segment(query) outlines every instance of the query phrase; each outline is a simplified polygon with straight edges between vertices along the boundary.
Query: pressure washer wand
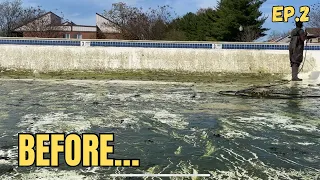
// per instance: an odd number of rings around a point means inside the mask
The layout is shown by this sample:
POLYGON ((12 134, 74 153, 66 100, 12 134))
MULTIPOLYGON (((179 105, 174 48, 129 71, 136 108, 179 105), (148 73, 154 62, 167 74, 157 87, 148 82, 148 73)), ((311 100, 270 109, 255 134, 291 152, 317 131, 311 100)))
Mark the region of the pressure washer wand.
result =
POLYGON ((304 59, 302 63, 302 65, 299 71, 298 70, 298 74, 303 70, 304 64, 306 60, 307 49, 306 49, 309 39, 306 41, 305 52, 304 59))
POLYGON ((305 52, 304 59, 302 63, 302 65, 299 71, 298 70, 298 74, 302 71, 305 61, 306 61, 307 49, 306 50, 308 43, 309 40, 310 42, 312 38, 316 38, 320 37, 320 36, 318 36, 311 34, 307 34, 307 39, 305 47, 305 52))

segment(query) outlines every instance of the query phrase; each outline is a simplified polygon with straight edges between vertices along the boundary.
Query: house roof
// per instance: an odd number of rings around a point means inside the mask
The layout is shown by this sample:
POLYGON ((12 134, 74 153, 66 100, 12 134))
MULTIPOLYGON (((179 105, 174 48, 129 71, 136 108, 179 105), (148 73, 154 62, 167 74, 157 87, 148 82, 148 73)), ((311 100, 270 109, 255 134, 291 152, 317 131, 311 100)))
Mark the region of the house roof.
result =
POLYGON ((289 37, 290 39, 290 35, 286 35, 288 36, 284 36, 279 38, 274 41, 279 42, 285 41, 286 43, 288 40, 289 37))
POLYGON ((75 23, 71 21, 72 22, 67 21, 61 24, 63 25, 76 26, 76 24, 75 23))
MULTIPOLYGON (((75 24, 74 22, 70 21, 66 21, 64 22, 59 22, 59 24, 51 24, 48 26, 54 26, 54 27, 58 26, 63 27, 83 27, 92 28, 96 28, 96 26, 82 25, 75 24)), ((45 13, 41 15, 36 18, 34 18, 27 22, 16 28, 15 27, 15 31, 21 31, 18 29, 32 22, 42 18, 43 17, 49 14, 54 14, 52 15, 56 16, 61 19, 61 17, 50 11, 50 12, 45 13)))
POLYGON ((102 15, 98 13, 95 14, 113 23, 111 20, 102 15))
MULTIPOLYGON (((118 24, 108 18, 98 13, 95 14, 98 16, 99 16, 104 19, 110 23, 114 25, 118 24)), ((109 32, 114 33, 119 33, 119 30, 116 28, 110 26, 109 28, 111 29, 107 30, 103 30, 106 32, 111 33, 109 32)), ((100 28, 98 24, 97 23, 98 28, 100 28)))
POLYGON ((290 38, 290 35, 285 35, 287 36, 282 36, 277 38, 269 39, 268 42, 289 42, 290 38))
POLYGON ((306 32, 308 32, 308 33, 313 35, 320 36, 320 28, 306 28, 306 32))
POLYGON ((98 13, 95 14, 98 15, 102 17, 103 18, 107 19, 108 20, 107 18, 102 15, 98 13))
POLYGON ((32 19, 25 23, 15 28, 15 30, 22 27, 23 26, 32 22, 45 16, 49 14, 53 14, 58 17, 60 18, 62 18, 51 11, 50 11, 48 12, 47 12, 37 17, 32 19))

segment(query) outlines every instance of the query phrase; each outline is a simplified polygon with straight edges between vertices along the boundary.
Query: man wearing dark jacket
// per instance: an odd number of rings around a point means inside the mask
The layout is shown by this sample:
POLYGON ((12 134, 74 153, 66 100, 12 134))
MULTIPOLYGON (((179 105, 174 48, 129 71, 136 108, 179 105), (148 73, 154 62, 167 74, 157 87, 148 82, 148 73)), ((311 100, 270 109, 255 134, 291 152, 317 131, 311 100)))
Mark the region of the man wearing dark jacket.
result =
POLYGON ((299 79, 298 76, 299 71, 299 67, 303 60, 304 42, 307 38, 307 33, 302 29, 303 25, 303 23, 301 22, 296 22, 296 28, 292 30, 291 35, 291 40, 289 46, 289 51, 290 63, 292 70, 292 81, 302 81, 302 79, 299 79))

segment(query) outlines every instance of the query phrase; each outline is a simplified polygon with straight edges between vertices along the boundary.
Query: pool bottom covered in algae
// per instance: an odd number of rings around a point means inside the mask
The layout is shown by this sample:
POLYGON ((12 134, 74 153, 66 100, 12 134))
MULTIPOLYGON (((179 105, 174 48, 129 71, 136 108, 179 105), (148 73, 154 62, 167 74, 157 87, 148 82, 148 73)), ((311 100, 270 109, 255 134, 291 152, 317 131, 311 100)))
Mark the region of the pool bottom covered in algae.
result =
MULTIPOLYGON (((320 172, 320 154, 319 150, 320 134, 319 110, 320 102, 316 99, 290 99, 286 100, 260 99, 246 99, 234 97, 219 96, 218 91, 233 88, 245 88, 249 84, 208 84, 198 85, 187 83, 174 83, 101 81, 27 81, 7 80, 1 81, 0 98, 0 162, 0 178, 5 179, 113 179, 110 174, 144 173, 161 174, 189 174, 193 173, 210 174, 212 177, 200 177, 192 179, 318 179, 320 172), (113 167, 93 167, 89 168, 79 167, 70 168, 64 163, 63 156, 59 157, 61 165, 57 168, 17 167, 18 146, 17 135, 24 132, 31 133, 115 133, 114 149, 115 153, 109 157, 120 159, 136 158, 140 160, 141 166, 137 168, 113 167)), ((173 177, 169 179, 187 179, 185 178, 173 177)))

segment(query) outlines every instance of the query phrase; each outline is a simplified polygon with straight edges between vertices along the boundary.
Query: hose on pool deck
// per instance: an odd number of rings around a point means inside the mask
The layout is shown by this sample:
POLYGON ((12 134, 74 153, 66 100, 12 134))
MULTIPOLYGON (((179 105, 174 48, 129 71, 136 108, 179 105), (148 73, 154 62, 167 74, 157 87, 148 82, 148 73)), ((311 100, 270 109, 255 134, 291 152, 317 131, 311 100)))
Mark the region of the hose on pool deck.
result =
POLYGON ((304 95, 293 93, 288 93, 274 92, 271 90, 268 92, 263 92, 265 91, 259 92, 254 90, 256 90, 262 88, 266 89, 268 88, 284 85, 291 81, 285 80, 283 80, 283 82, 268 85, 260 86, 254 86, 246 89, 235 91, 219 91, 218 94, 226 96, 236 96, 244 98, 259 99, 297 99, 310 98, 317 99, 315 98, 320 98, 320 95, 304 95))
POLYGON ((243 90, 239 90, 241 91, 221 91, 217 92, 221 95, 228 96, 236 96, 244 98, 257 99, 315 99, 320 98, 320 95, 305 95, 289 93, 269 93, 263 94, 255 93, 257 94, 243 92, 243 90))

